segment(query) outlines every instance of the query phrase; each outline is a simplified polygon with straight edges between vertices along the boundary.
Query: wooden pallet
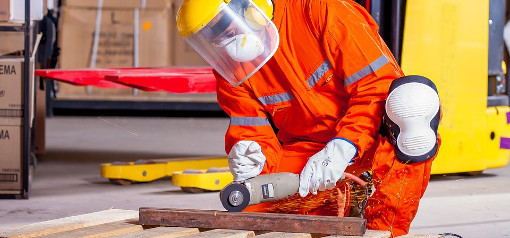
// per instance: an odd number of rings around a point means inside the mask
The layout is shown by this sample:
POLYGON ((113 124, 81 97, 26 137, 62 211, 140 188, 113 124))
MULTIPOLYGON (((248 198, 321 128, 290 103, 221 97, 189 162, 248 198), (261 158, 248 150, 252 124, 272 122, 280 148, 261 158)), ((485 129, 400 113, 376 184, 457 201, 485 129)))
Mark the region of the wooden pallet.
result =
MULTIPOLYGON (((0 230, 0 238, 14 237, 65 238, 72 237, 95 238, 104 237, 127 238, 153 238, 174 237, 197 238, 201 237, 214 238, 243 238, 247 237, 264 238, 305 238, 326 237, 330 238, 353 237, 361 237, 359 236, 320 236, 307 233, 266 232, 246 230, 218 229, 207 229, 176 227, 154 226, 145 226, 139 225, 138 218, 139 212, 131 210, 110 209, 103 211, 81 215, 68 217, 42 222, 32 224, 19 227, 0 230)), ((390 238, 390 233, 386 231, 381 231, 367 230, 363 238, 390 238)), ((414 235, 408 235, 407 238, 437 238, 442 236, 414 235)))

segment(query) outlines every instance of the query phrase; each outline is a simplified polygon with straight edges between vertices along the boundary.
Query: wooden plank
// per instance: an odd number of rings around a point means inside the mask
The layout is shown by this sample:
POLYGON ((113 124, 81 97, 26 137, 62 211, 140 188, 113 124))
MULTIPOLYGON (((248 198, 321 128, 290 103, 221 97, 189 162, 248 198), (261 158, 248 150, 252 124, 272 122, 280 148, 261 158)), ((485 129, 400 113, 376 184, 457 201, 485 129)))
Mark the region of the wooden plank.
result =
POLYGON ((172 226, 222 229, 235 229, 261 231, 292 232, 299 233, 316 233, 334 235, 361 236, 365 233, 366 225, 366 220, 360 218, 350 217, 312 216, 304 215, 261 213, 254 213, 244 212, 238 213, 218 211, 211 211, 183 209, 170 209, 140 208, 139 213, 139 221, 141 225, 172 226))
POLYGON ((256 238, 312 238, 311 234, 307 233, 294 233, 276 232, 268 232, 270 233, 265 233, 261 235, 257 235, 256 238))
POLYGON ((365 234, 362 236, 341 236, 335 235, 323 237, 324 238, 390 238, 391 236, 391 232, 389 231, 371 230, 366 230, 365 234))
POLYGON ((133 210, 109 209, 111 210, 107 210, 81 215, 63 218, 42 222, 27 225, 0 231, 0 238, 15 237, 34 237, 46 235, 86 227, 129 219, 138 218, 138 212, 133 210))
POLYGON ((130 220, 120 221, 117 222, 102 224, 94 226, 85 227, 69 231, 52 234, 38 237, 40 238, 66 238, 70 237, 77 238, 100 238, 129 233, 131 232, 143 230, 142 226, 137 224, 137 219, 130 220))
POLYGON ((154 227, 156 228, 147 229, 126 234, 110 237, 113 238, 168 238, 181 237, 187 235, 195 234, 199 232, 198 228, 194 228, 172 227, 154 227))
POLYGON ((241 230, 221 229, 216 229, 208 231, 207 231, 196 234, 191 235, 183 236, 183 238, 241 238, 254 237, 255 233, 252 231, 241 230))

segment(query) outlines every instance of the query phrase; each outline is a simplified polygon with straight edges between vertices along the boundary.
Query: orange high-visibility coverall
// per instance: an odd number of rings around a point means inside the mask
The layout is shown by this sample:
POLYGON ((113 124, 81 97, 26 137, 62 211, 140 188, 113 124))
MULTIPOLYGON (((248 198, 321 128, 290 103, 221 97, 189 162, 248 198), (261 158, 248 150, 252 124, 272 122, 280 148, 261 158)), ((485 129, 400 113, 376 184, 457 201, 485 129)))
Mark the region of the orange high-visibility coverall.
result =
MULTIPOLYGON (((225 149, 228 154, 233 145, 242 140, 251 140, 259 143, 266 158, 266 162, 262 173, 290 172, 299 174, 307 162, 308 158, 320 150, 334 137, 346 138, 357 146, 358 152, 354 163, 345 171, 358 174, 371 169, 376 190, 368 202, 365 215, 369 229, 390 230, 394 236, 406 234, 417 211, 419 202, 428 184, 432 160, 414 164, 402 164, 395 156, 393 147, 387 139, 379 134, 379 130, 389 86, 393 80, 404 75, 386 45, 377 33, 378 27, 363 7, 349 0, 275 0, 274 22, 279 31, 280 45, 274 56, 256 73, 247 81, 234 88, 216 72, 218 79, 217 99, 220 105, 231 118, 226 137, 225 149), (278 130, 277 136, 271 125, 271 121, 278 130)), ((265 203, 248 207, 245 211, 278 212, 344 216, 346 209, 338 204, 344 187, 340 182, 336 189, 321 192, 317 195, 309 195, 303 199, 296 195, 282 203, 265 203), (291 205, 293 199, 301 208, 291 205)))

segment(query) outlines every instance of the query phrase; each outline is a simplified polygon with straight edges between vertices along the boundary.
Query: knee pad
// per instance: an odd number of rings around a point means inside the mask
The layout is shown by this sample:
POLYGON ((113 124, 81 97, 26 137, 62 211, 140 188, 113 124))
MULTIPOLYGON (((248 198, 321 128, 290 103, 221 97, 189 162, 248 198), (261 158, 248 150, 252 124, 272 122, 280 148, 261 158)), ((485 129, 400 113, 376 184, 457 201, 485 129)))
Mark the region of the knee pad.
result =
POLYGON ((436 153, 438 149, 437 131, 440 119, 440 103, 439 98, 435 84, 427 78, 420 76, 406 76, 401 78, 394 80, 390 86, 389 93, 385 106, 384 122, 388 133, 386 133, 394 146, 397 158, 403 163, 414 163, 426 161, 432 158, 436 153))

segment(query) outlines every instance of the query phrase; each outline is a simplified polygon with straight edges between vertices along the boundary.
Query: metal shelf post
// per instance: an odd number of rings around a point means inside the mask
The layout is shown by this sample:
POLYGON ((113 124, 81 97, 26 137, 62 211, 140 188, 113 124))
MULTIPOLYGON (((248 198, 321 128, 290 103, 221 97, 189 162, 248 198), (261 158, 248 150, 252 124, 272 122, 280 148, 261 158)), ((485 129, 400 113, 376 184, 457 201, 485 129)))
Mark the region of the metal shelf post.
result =
POLYGON ((21 198, 28 198, 29 194, 29 175, 30 157, 31 151, 30 140, 30 124, 31 126, 30 117, 31 119, 30 112, 31 105, 30 98, 31 93, 30 90, 30 68, 31 64, 30 59, 30 16, 30 0, 25 0, 25 14, 24 43, 24 100, 24 109, 23 130, 23 149, 22 153, 23 157, 23 164, 22 168, 23 170, 22 174, 23 178, 23 190, 21 194, 21 198))

